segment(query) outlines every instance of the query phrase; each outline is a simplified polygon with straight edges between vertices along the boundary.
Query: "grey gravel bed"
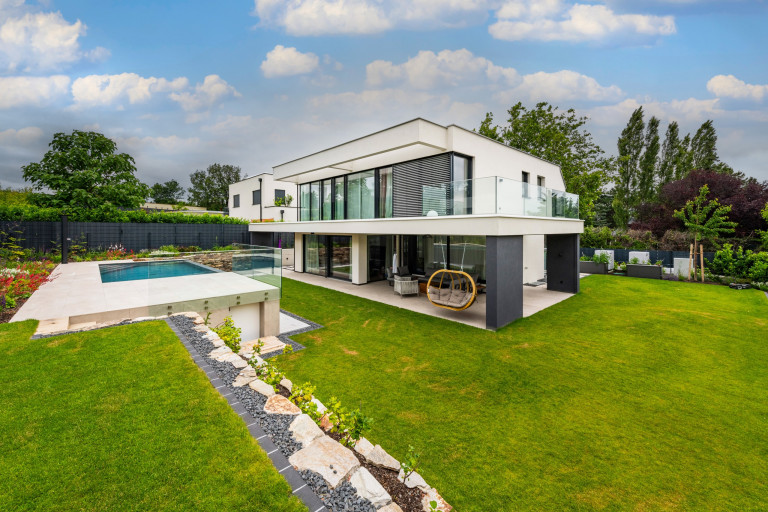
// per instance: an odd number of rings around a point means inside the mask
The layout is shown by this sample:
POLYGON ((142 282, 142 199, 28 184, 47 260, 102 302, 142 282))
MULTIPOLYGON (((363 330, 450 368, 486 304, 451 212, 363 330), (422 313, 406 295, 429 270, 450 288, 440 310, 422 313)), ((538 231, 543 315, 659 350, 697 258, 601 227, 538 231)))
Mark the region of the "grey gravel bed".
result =
POLYGON ((349 482, 345 481, 339 485, 336 489, 330 489, 323 478, 318 474, 309 470, 300 471, 301 476, 307 484, 324 503, 331 512, 375 512, 376 508, 371 502, 357 495, 356 490, 349 482))

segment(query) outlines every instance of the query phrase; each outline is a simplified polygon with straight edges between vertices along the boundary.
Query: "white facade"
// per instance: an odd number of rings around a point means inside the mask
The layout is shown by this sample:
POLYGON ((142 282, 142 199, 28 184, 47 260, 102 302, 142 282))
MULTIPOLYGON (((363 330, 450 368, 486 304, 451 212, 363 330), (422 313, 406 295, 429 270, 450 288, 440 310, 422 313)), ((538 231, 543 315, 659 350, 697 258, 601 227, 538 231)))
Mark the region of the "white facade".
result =
POLYGON ((279 181, 275 179, 271 173, 263 173, 229 185, 228 207, 230 216, 249 220, 255 222, 262 220, 272 219, 277 222, 281 221, 292 222, 297 220, 297 187, 295 183, 279 181), (275 206, 276 190, 278 194, 283 193, 284 197, 291 196, 293 200, 290 206, 275 206), (254 192, 260 191, 261 202, 254 204, 259 194, 254 192))

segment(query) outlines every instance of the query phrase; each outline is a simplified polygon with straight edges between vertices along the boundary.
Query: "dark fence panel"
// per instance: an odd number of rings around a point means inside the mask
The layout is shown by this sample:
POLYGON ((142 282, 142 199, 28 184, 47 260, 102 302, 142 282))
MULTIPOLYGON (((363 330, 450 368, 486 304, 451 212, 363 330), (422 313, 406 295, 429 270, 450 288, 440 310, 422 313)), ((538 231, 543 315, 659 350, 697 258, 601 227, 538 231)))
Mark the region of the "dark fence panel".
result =
MULTIPOLYGON (((673 267, 674 263, 674 258, 689 258, 689 251, 660 251, 650 250, 646 251, 638 250, 636 252, 648 252, 652 263, 661 260, 664 267, 673 267)), ((612 249, 614 252, 614 261, 619 262, 629 262, 629 252, 635 252, 636 250, 632 249, 612 249)), ((594 256, 596 248, 591 248, 581 247, 581 255, 590 257, 594 256)), ((715 256, 715 252, 704 252, 704 259, 711 262, 715 256)))
MULTIPOLYGON (((90 249, 106 249, 113 246, 122 246, 127 250, 139 251, 145 249, 155 249, 164 245, 198 246, 204 249, 236 243, 249 243, 248 225, 226 224, 176 224, 142 223, 74 222, 69 222, 69 237, 72 244, 84 245, 90 249)), ((61 239, 61 222, 1 221, 0 232, 12 234, 21 240, 17 243, 22 247, 48 252, 59 246, 61 239)), ((4 236, 0 234, 0 243, 4 236)))

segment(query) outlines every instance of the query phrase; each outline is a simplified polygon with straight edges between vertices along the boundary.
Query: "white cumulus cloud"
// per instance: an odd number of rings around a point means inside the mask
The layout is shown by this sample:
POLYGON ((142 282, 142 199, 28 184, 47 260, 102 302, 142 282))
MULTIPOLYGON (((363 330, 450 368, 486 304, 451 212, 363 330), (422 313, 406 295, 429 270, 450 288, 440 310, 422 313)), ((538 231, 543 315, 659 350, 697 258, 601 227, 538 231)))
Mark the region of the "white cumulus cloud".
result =
POLYGON ((92 60, 103 60, 110 54, 107 50, 99 47, 89 51, 81 51, 80 38, 86 34, 86 25, 79 20, 72 22, 67 21, 60 12, 30 12, 23 2, 12 1, 0 3, 0 67, 10 71, 20 70, 24 71, 58 69, 85 58, 92 60))
POLYGON ((211 107, 216 103, 227 96, 240 97, 240 93, 218 75, 209 75, 205 77, 203 82, 196 84, 193 91, 187 91, 179 93, 174 92, 170 96, 171 99, 179 103, 184 110, 189 111, 197 111, 206 109, 211 107))
POLYGON ((46 77, 26 77, 22 76, 0 77, 0 109, 4 109, 25 106, 39 106, 47 104, 69 92, 70 78, 62 74, 46 77))
POLYGON ((255 0, 256 12, 262 23, 272 24, 284 27, 288 34, 301 36, 333 34, 365 34, 381 32, 390 28, 392 23, 376 3, 362 0, 255 0))
POLYGON ((605 101, 616 101, 625 95, 619 87, 614 85, 602 86, 594 78, 569 70, 562 70, 555 72, 538 72, 522 76, 521 85, 497 94, 497 99, 506 104, 521 99, 527 99, 531 101, 547 101, 552 102, 577 100, 598 102, 605 101))
POLYGON ((659 37, 674 34, 676 30, 675 17, 639 14, 621 14, 604 5, 594 4, 577 4, 568 5, 556 0, 549 0, 542 2, 531 0, 513 0, 502 6, 496 13, 498 21, 489 27, 489 32, 494 38, 511 41, 526 40, 582 42, 587 41, 623 40, 631 42, 652 41, 659 37))
POLYGON ((414 57, 401 64, 395 64, 389 61, 379 60, 369 63, 366 68, 366 81, 369 86, 376 87, 393 82, 404 81, 413 88, 422 89, 429 89, 447 86, 456 86, 461 84, 478 83, 487 81, 500 82, 506 85, 512 85, 520 81, 516 69, 497 66, 487 59, 475 55, 467 49, 459 50, 444 50, 437 53, 430 51, 421 51, 414 57))
POLYGON ((189 84, 187 79, 183 77, 168 80, 164 78, 144 77, 134 73, 123 73, 114 75, 90 75, 76 79, 72 85, 72 93, 75 104, 79 106, 107 106, 121 103, 127 100, 131 104, 143 103, 149 100, 154 94, 181 90, 187 88, 189 84))
POLYGON ((28 145, 38 141, 43 135, 43 131, 38 127, 27 127, 18 130, 8 129, 0 132, 0 145, 28 145))
POLYGON ((281 45, 276 45, 274 49, 267 53, 266 58, 261 64, 261 69, 265 77, 270 78, 289 76, 311 73, 317 69, 319 64, 319 60, 318 56, 312 53, 303 53, 299 51, 294 47, 285 47, 281 45))
POLYGON ((737 78, 733 75, 717 75, 710 79, 707 84, 707 90, 714 94, 715 96, 720 97, 739 99, 749 99, 757 101, 761 101, 766 96, 768 96, 768 85, 761 85, 749 84, 737 78))

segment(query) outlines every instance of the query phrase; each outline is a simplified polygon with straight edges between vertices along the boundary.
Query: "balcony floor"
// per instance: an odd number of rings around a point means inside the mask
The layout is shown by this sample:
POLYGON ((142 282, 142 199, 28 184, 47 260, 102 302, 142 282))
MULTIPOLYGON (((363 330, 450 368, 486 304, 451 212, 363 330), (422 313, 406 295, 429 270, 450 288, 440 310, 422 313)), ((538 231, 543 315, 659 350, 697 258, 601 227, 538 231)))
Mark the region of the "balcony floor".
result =
MULTIPOLYGON (((349 282, 331 278, 326 278, 311 274, 284 269, 283 277, 330 289, 424 314, 449 320, 484 329, 486 325, 486 294, 479 294, 474 305, 463 311, 454 311, 434 306, 428 300, 424 294, 402 297, 394 293, 393 288, 385 281, 374 282, 362 285, 356 285, 349 282)), ((523 316, 527 317, 574 295, 567 293, 547 290, 545 286, 534 287, 523 286, 523 316)))

